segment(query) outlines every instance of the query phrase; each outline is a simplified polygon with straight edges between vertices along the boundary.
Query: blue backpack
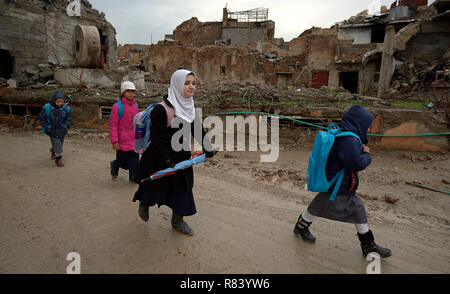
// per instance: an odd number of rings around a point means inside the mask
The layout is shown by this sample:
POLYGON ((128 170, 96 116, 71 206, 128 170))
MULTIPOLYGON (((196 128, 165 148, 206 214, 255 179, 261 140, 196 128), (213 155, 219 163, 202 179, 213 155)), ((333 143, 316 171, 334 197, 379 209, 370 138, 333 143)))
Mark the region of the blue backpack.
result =
MULTIPOLYGON (((50 109, 51 107, 50 103, 48 103, 44 105, 45 113, 49 127, 50 129, 51 127, 49 119, 50 115, 50 109)), ((71 110, 69 106, 66 104, 64 104, 64 108, 65 107, 67 112, 69 112, 71 110)), ((45 130, 44 127, 41 127, 41 130, 43 134, 45 134, 45 130)))
POLYGON ((149 106, 143 111, 136 114, 133 120, 133 125, 135 132, 135 152, 142 154, 145 149, 147 149, 150 143, 150 135, 151 119, 150 115, 152 110, 158 103, 154 103, 149 106), (138 128, 137 124, 144 125, 138 128))
MULTIPOLYGON (((114 104, 117 104, 118 105, 118 109, 119 121, 120 121, 123 115, 123 104, 121 100, 121 98, 119 101, 114 104)), ((136 108, 139 109, 138 107, 138 103, 136 103, 136 108)))
POLYGON ((335 186, 329 200, 334 201, 344 176, 345 168, 344 168, 337 173, 331 181, 327 180, 326 174, 325 170, 330 152, 336 137, 352 136, 358 139, 362 147, 361 139, 355 133, 347 131, 345 132, 340 132, 340 128, 334 123, 331 123, 328 127, 328 131, 319 131, 316 136, 313 147, 313 149, 309 157, 307 180, 307 185, 308 191, 317 192, 327 192, 332 185, 332 184, 336 182, 335 186))

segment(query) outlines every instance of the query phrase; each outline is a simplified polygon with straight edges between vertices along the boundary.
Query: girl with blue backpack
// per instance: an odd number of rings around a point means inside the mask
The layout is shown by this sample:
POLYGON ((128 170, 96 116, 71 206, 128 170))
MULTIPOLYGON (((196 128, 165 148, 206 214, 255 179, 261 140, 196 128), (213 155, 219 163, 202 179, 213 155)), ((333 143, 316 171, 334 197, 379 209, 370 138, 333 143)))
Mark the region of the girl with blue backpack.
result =
MULTIPOLYGON (((304 213, 300 214, 293 231, 305 241, 315 243, 315 238, 308 229, 315 217, 321 217, 333 220, 355 224, 364 258, 371 252, 377 252, 382 258, 391 256, 391 250, 379 246, 375 243, 372 231, 368 228, 366 212, 363 202, 356 193, 358 185, 358 171, 364 170, 371 162, 370 150, 368 146, 367 132, 374 118, 372 114, 360 105, 354 105, 344 113, 342 121, 342 131, 351 133, 341 134, 328 131, 334 135, 334 142, 328 155, 328 159, 325 158, 325 169, 326 181, 334 182, 327 191, 318 193, 304 213), (334 180, 341 174, 344 175, 338 181, 334 180)), ((314 177, 314 171, 310 170, 310 166, 319 158, 311 159, 316 147, 317 136, 308 166, 308 190, 313 191, 324 191, 311 189, 310 182, 314 177)))
POLYGON ((63 91, 57 90, 52 97, 51 102, 44 105, 40 112, 40 121, 43 133, 44 133, 50 137, 52 148, 50 149, 51 155, 51 159, 55 160, 55 164, 59 167, 63 167, 64 163, 62 157, 64 139, 72 120, 72 115, 70 107, 65 102, 65 95, 63 91))
POLYGON ((134 176, 139 160, 139 155, 135 151, 135 138, 133 124, 133 120, 138 111, 138 106, 135 101, 134 97, 136 89, 134 83, 126 81, 121 84, 121 93, 119 101, 112 106, 109 123, 110 139, 113 148, 116 152, 116 159, 110 162, 110 172, 113 179, 117 179, 119 170, 121 168, 129 171, 129 180, 134 182, 134 176))

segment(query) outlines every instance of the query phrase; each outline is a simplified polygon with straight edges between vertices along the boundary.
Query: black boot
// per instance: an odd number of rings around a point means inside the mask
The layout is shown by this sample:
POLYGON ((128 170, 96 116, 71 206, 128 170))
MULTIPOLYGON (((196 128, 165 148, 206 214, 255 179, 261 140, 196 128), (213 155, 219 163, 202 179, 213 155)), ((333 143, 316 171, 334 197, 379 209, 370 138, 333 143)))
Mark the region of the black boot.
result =
POLYGON ((311 243, 315 243, 315 238, 311 233, 309 229, 309 227, 311 224, 311 222, 309 222, 305 221, 302 217, 302 215, 300 215, 296 224, 295 223, 294 232, 295 234, 300 235, 303 240, 311 243))
POLYGON ((141 204, 139 205, 138 214, 140 217, 140 218, 146 222, 149 220, 149 206, 141 204))
POLYGON ((133 174, 129 174, 129 181, 132 182, 139 184, 134 178, 134 174, 132 175, 133 174))
POLYGON ((178 230, 183 233, 188 235, 192 235, 193 233, 193 231, 189 226, 183 219, 183 216, 179 215, 172 211, 172 219, 171 221, 172 227, 178 230))
POLYGON ((117 179, 118 175, 119 168, 116 166, 115 161, 111 161, 110 164, 110 173, 113 179, 117 179))
POLYGON ((371 230, 370 229, 367 233, 363 234, 358 233, 358 237, 361 243, 361 247, 364 258, 365 257, 370 253, 373 252, 379 253, 382 258, 385 258, 391 256, 391 250, 387 248, 384 248, 379 246, 374 242, 374 238, 373 234, 371 230))

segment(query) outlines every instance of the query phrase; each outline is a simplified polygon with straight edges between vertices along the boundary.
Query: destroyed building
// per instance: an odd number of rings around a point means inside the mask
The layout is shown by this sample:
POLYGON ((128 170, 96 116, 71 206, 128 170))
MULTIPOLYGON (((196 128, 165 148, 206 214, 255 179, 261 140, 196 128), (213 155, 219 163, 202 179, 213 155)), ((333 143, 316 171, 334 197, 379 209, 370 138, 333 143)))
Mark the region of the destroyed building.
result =
MULTIPOLYGON (((390 109, 393 102, 392 93, 411 93, 412 99, 425 101, 428 97, 417 92, 440 84, 442 92, 448 88, 449 46, 448 0, 438 0, 429 6, 417 1, 404 1, 389 9, 385 7, 375 14, 362 13, 325 29, 314 27, 305 31, 288 43, 274 38, 275 23, 267 19, 267 11, 259 9, 245 11, 245 20, 224 8, 222 22, 199 22, 195 17, 179 25, 170 36, 154 45, 128 44, 116 48, 114 28, 86 1, 82 1, 81 16, 69 16, 62 6, 71 1, 31 1, 40 6, 46 23, 71 23, 61 31, 57 30, 58 36, 64 37, 64 49, 54 45, 52 31, 35 35, 46 44, 45 50, 33 50, 29 62, 36 67, 21 69, 17 64, 13 65, 15 78, 21 73, 31 77, 34 83, 24 83, 18 78, 18 92, 3 85, 0 95, 0 120, 19 126, 27 124, 27 114, 35 115, 57 87, 65 87, 75 99, 71 104, 74 115, 74 126, 90 129, 107 129, 110 107, 117 99, 118 87, 123 80, 132 80, 138 89, 136 97, 141 108, 159 99, 167 92, 167 85, 173 72, 181 67, 194 70, 199 84, 196 104, 212 113, 220 111, 240 111, 254 107, 259 111, 277 113, 321 124, 341 118, 343 107, 356 103, 374 106, 375 121, 374 132, 379 134, 397 128, 401 133, 440 132, 444 119, 422 109, 390 109), (103 47, 104 68, 100 69, 101 61, 87 58, 81 63, 77 53, 84 43, 78 36, 84 36, 85 40, 98 40, 97 31, 99 35, 110 34, 102 41, 112 45, 103 47), (59 9, 54 21, 46 11, 55 10, 57 2, 59 9), (27 84, 31 90, 40 89, 24 100, 27 84), (414 119, 405 127, 402 122, 405 117, 414 119), (43 68, 50 68, 49 76, 41 75, 43 68), (263 99, 252 106, 250 101, 256 97, 263 99), (63 62, 55 60, 59 51, 63 62), (41 52, 45 58, 32 57, 41 52), (54 50, 46 49, 53 44, 54 50), (230 104, 227 98, 233 98, 230 104), (383 99, 373 98, 378 95, 383 99)), ((447 138, 441 136, 423 139, 414 138, 384 145, 399 146, 404 143, 420 150, 440 150, 434 146, 448 146, 447 138)), ((27 15, 28 10, 22 7, 24 1, 1 1, 5 8, 0 14, 3 27, 5 18, 15 8, 16 14, 27 15)), ((8 36, 14 35, 14 29, 7 28, 6 34, 2 31, 0 45, 13 44, 8 36)), ((19 54, 11 48, 9 54, 21 58, 20 47, 19 54)), ((23 40, 17 35, 13 40, 23 40)))
POLYGON ((2 77, 8 79, 13 75, 18 75, 22 74, 35 75, 34 79, 46 82, 45 78, 51 78, 51 73, 47 70, 43 71, 33 66, 43 65, 48 68, 48 65, 69 67, 78 66, 94 68, 104 68, 113 69, 117 68, 115 29, 105 18, 104 14, 94 9, 88 1, 78 1, 81 5, 77 7, 77 1, 72 2, 63 0, 40 1, 36 0, 31 1, 19 0, 14 1, 2 0, 0 4, 0 51, 1 65, 0 72, 2 77))
MULTIPOLYGON (((93 9, 90 3, 85 0, 72 1, 62 0, 17 0, 13 1, 0 0, 0 84, 1 88, 0 97, 0 121, 17 126, 24 124, 23 117, 28 117, 28 122, 33 121, 38 125, 38 117, 41 106, 49 101, 53 92, 58 88, 75 87, 79 91, 87 87, 113 87, 123 77, 116 72, 118 67, 117 54, 116 30, 105 18, 105 14, 93 9)), ((89 101, 73 101, 71 106, 77 117, 75 124, 86 119, 90 119, 89 101)), ((92 112, 93 116, 98 110, 92 112)))
MULTIPOLYGON (((399 6, 394 2, 390 10, 385 8, 378 14, 370 15, 365 11, 356 16, 337 24, 330 29, 322 29, 314 28, 305 32, 300 36, 290 42, 290 55, 306 54, 306 71, 309 75, 309 86, 316 88, 329 85, 344 88, 353 93, 357 93, 362 95, 382 97, 390 87, 393 82, 392 78, 401 77, 405 64, 420 65, 429 67, 444 62, 439 60, 444 59, 450 47, 449 1, 437 1, 427 8, 427 1, 405 1, 399 1, 399 6)), ((414 80, 408 87, 409 92, 419 80, 414 80)), ((422 90, 418 86, 414 90, 422 90)))
POLYGON ((193 17, 179 25, 174 31, 172 35, 166 35, 166 40, 174 41, 188 47, 198 47, 217 44, 238 45, 245 45, 250 44, 256 41, 266 41, 270 42, 274 40, 275 23, 268 19, 268 8, 258 8, 245 11, 231 12, 227 8, 223 8, 223 18, 221 22, 199 22, 197 18, 193 17))
POLYGON ((237 12, 232 12, 224 7, 222 22, 200 22, 194 17, 178 26, 171 35, 166 35, 166 39, 146 48, 144 63, 145 70, 150 73, 151 80, 158 82, 164 82, 170 80, 170 73, 181 67, 190 68, 196 72, 198 78, 202 83, 221 82, 229 82, 278 84, 282 86, 292 85, 291 80, 297 78, 295 71, 295 61, 288 57, 287 51, 280 48, 274 44, 285 45, 279 40, 274 39, 275 23, 268 19, 268 9, 260 8, 237 12))

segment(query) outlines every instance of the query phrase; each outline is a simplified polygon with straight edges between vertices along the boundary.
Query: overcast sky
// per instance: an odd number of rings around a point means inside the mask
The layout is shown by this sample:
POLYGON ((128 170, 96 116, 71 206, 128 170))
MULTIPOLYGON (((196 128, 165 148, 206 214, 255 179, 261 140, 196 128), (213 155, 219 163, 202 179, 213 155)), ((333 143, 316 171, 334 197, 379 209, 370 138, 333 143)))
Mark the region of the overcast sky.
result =
MULTIPOLYGON (((367 8, 375 0, 246 0, 228 0, 222 1, 209 0, 89 0, 94 8, 106 14, 106 18, 115 28, 117 32, 117 44, 124 44, 131 43, 142 44, 156 43, 164 39, 164 34, 171 34, 178 25, 192 17, 197 17, 200 22, 213 21, 222 21, 222 10, 226 4, 230 11, 242 11, 260 7, 269 8, 268 18, 275 22, 275 37, 289 41, 299 35, 305 30, 314 26, 325 28, 329 28, 337 22, 343 21, 367 8)), ((388 5, 394 1, 376 0, 388 5)))

